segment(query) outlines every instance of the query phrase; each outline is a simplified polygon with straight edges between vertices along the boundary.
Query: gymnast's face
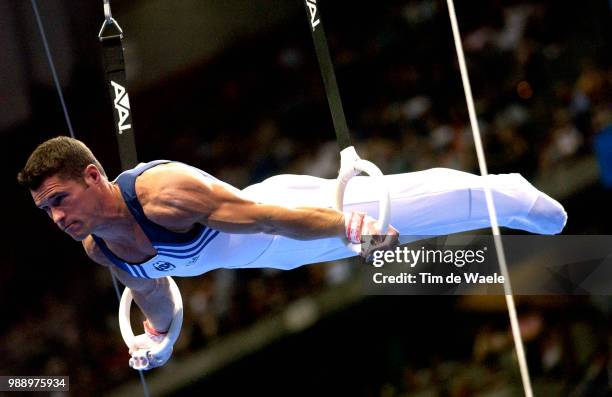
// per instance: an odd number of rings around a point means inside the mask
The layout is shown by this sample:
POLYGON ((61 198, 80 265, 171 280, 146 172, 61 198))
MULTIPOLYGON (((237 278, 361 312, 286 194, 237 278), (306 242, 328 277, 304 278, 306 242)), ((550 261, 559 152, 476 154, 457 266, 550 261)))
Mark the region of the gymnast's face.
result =
POLYGON ((67 179, 56 175, 46 178, 38 189, 31 191, 35 204, 47 214, 59 228, 78 241, 85 239, 92 231, 95 225, 96 214, 99 213, 99 200, 97 194, 99 190, 98 184, 85 172, 83 180, 67 179))

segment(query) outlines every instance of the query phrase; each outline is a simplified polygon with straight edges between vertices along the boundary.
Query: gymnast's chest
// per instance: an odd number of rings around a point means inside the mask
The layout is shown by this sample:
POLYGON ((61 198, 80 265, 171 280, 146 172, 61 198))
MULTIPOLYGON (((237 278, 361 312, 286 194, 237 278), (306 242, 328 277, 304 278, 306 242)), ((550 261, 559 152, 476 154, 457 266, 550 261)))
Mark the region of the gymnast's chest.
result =
POLYGON ((151 242, 143 234, 135 233, 135 239, 127 243, 123 244, 117 243, 107 243, 108 247, 113 254, 125 262, 130 263, 142 263, 148 261, 157 255, 157 251, 151 242))

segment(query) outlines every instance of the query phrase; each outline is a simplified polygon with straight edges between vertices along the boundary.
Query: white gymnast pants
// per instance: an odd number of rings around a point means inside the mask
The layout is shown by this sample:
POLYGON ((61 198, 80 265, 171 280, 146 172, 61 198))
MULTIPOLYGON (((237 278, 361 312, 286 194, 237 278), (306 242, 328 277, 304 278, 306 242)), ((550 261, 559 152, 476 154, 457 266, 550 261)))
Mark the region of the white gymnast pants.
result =
MULTIPOLYGON (((390 190, 391 204, 391 224, 405 237, 402 242, 415 241, 421 236, 443 235, 483 228, 490 226, 483 185, 483 177, 442 167, 429 170, 384 176, 384 180, 390 190)), ((265 268, 291 269, 302 265, 340 259, 355 255, 339 237, 303 241, 280 236, 260 234, 241 235, 221 233, 216 239, 214 254, 210 259, 219 267, 234 268, 265 268)), ((567 218, 565 211, 559 203, 538 190, 519 174, 488 175, 499 225, 541 234, 556 234, 562 230, 567 218)), ((278 175, 243 189, 243 195, 254 201, 293 207, 334 207, 336 181, 303 175, 278 175)), ((345 211, 363 211, 374 217, 378 216, 379 191, 370 178, 364 175, 352 178, 347 186, 344 199, 345 211)))

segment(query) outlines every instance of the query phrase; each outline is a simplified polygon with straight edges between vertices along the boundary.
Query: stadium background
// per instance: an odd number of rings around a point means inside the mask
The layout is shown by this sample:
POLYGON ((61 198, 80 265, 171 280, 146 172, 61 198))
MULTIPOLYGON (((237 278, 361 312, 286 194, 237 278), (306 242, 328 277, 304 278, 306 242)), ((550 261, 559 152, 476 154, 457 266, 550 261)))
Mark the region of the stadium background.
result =
MULTIPOLYGON (((512 349, 504 300, 499 297, 367 297, 354 288, 356 264, 344 262, 304 267, 287 273, 264 270, 219 270, 193 279, 179 279, 186 310, 184 329, 170 364, 147 374, 153 395, 222 395, 487 396, 520 395, 520 381, 512 349)), ((334 178, 339 163, 336 144, 302 2, 283 1, 182 1, 141 0, 112 2, 113 14, 124 29, 130 95, 140 161, 165 158, 191 163, 240 188, 277 173, 302 173, 334 178)), ((604 0, 579 2, 459 0, 456 6, 491 173, 519 172, 565 205, 570 217, 565 234, 610 234, 611 85, 610 4, 604 0)), ((36 144, 67 131, 29 2, 2 0, 0 4, 0 96, 5 222, 1 281, 0 366, 1 375, 71 375, 71 395, 137 395, 140 387, 135 373, 127 367, 127 354, 117 328, 116 300, 108 271, 88 261, 81 249, 32 206, 30 195, 16 186, 15 176, 36 144)), ((347 117, 360 155, 378 164, 386 174, 446 166, 476 173, 474 151, 445 2, 434 0, 389 0, 376 2, 330 1, 320 5, 347 117)), ((536 395, 609 396, 610 297, 518 297, 517 301, 536 395)), ((102 1, 40 0, 39 5, 77 137, 89 144, 113 177, 120 171, 97 34, 103 18, 102 1)))

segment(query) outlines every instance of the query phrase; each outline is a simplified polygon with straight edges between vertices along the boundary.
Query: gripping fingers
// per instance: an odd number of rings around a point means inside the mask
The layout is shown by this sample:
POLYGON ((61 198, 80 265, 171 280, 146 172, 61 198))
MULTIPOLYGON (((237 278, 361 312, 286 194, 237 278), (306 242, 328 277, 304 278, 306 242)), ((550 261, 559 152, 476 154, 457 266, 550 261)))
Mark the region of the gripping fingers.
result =
POLYGON ((139 370, 147 370, 152 368, 151 363, 149 359, 149 355, 148 351, 137 351, 133 353, 129 361, 129 366, 134 369, 139 370))
POLYGON ((129 366, 134 369, 139 370, 147 370, 161 366, 167 361, 169 357, 158 357, 145 350, 144 350, 133 353, 129 361, 129 366))
POLYGON ((383 250, 387 250, 395 248, 399 243, 399 232, 390 225, 386 235, 374 235, 368 236, 368 239, 362 242, 362 251, 361 256, 367 259, 372 255, 374 251, 383 250))
POLYGON ((172 345, 166 344, 165 346, 162 344, 164 337, 152 335, 147 333, 136 336, 133 343, 130 346, 129 353, 131 357, 129 360, 129 366, 134 369, 139 370, 147 370, 164 365, 169 359, 173 351, 172 345))

